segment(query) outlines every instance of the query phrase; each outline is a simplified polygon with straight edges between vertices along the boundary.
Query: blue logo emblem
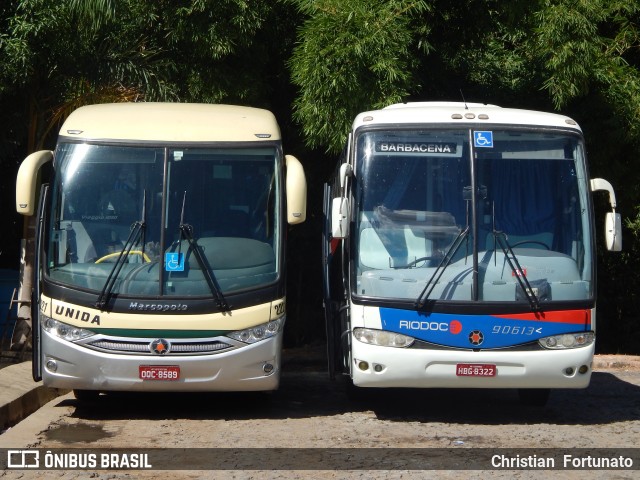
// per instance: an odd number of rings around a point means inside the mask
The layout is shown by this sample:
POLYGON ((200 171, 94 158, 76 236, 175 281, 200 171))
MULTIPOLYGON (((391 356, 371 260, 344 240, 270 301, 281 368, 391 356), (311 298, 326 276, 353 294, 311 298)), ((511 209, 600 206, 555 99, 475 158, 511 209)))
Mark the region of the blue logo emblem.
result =
POLYGON ((474 143, 475 147, 484 148, 493 148, 493 131, 474 131, 474 143))
POLYGON ((175 252, 167 252, 165 255, 165 270, 169 272, 180 272, 184 271, 184 254, 175 252))

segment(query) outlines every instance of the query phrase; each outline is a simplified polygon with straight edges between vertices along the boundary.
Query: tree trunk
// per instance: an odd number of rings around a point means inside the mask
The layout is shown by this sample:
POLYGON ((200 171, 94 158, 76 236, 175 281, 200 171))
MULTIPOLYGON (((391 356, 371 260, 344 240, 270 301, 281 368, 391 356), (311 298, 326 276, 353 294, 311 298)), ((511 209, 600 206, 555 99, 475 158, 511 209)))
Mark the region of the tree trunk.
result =
POLYGON ((32 335, 31 337, 32 327, 31 308, 33 284, 34 273, 36 266, 34 266, 35 254, 35 228, 37 215, 24 217, 23 238, 21 242, 20 279, 20 285, 18 297, 18 311, 16 323, 12 337, 11 350, 18 350, 31 349, 32 335))
MULTIPOLYGON (((23 237, 21 241, 21 251, 18 300, 18 310, 16 323, 12 337, 11 350, 23 350, 32 348, 32 327, 31 308, 34 272, 35 250, 35 236, 37 215, 23 217, 23 237)), ((29 118, 27 152, 36 152, 36 147, 38 127, 40 125, 38 108, 35 95, 31 95, 29 105, 29 118)))

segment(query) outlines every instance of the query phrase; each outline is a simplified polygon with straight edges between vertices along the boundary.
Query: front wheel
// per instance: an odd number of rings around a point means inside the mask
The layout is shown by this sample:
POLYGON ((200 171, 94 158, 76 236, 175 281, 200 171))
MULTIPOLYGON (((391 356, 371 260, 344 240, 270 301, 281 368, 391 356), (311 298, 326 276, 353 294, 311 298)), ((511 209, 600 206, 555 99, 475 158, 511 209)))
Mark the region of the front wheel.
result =
POLYGON ((98 400, 101 391, 93 390, 85 390, 73 389, 73 393, 76 399, 81 402, 94 402, 98 400))
POLYGON ((364 402, 371 398, 370 393, 371 389, 360 387, 354 385, 352 379, 348 376, 344 376, 345 386, 345 392, 349 401, 356 404, 359 404, 364 402))
POLYGON ((518 392, 521 404, 532 406, 537 406, 541 407, 546 405, 550 394, 550 389, 519 389, 518 392))

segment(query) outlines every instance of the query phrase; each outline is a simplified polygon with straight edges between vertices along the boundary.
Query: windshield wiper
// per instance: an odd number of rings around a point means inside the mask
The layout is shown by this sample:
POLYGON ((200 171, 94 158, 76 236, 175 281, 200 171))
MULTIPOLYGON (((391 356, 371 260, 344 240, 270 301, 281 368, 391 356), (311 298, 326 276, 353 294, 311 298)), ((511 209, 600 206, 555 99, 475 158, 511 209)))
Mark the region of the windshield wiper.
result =
POLYGON ((144 255, 144 231, 146 227, 146 189, 143 193, 143 202, 141 219, 132 224, 129 235, 118 256, 117 259, 109 273, 101 292, 98 297, 95 306, 102 311, 106 306, 120 272, 134 245, 136 245, 139 239, 142 238, 142 251, 144 255))
POLYGON ((504 255, 518 282, 533 311, 541 311, 539 300, 520 265, 516 256, 507 240, 507 236, 504 232, 493 229, 493 234, 497 244, 499 245, 502 250, 504 255))
POLYGON ((225 299, 221 289, 214 277, 212 273, 212 269, 202 252, 196 240, 193 236, 193 228, 191 225, 184 223, 184 217, 186 198, 186 190, 184 193, 179 229, 183 238, 187 240, 192 251, 210 289, 215 299, 217 305, 220 310, 230 310, 229 306, 225 299))
POLYGON ((460 231, 455 239, 446 252, 444 256, 432 275, 427 282, 424 288, 416 300, 415 305, 417 308, 421 308, 429 297, 439 280, 457 252, 470 231, 470 227, 468 225, 466 228, 460 231))

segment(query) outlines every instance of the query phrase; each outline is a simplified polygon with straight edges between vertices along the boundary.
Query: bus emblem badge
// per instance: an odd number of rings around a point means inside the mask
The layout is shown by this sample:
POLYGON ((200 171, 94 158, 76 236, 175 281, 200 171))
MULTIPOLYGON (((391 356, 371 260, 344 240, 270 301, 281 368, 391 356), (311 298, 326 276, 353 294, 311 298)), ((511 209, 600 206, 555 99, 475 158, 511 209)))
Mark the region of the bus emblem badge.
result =
POLYGON ((164 355, 168 353, 170 349, 170 343, 163 339, 157 339, 150 343, 150 348, 151 352, 160 355, 164 355))
POLYGON ((476 346, 482 344, 484 340, 484 336, 482 332, 478 330, 473 330, 469 335, 469 340, 471 344, 476 346))

